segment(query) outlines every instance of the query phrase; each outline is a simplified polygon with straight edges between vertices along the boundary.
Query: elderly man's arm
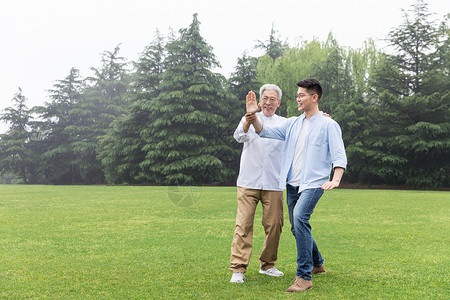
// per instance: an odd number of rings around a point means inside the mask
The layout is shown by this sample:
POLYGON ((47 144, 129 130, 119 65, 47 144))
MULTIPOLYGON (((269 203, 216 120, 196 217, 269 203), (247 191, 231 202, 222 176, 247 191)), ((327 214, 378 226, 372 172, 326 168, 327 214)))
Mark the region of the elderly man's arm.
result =
POLYGON ((257 118, 256 114, 247 113, 245 116, 245 122, 243 124, 243 129, 245 133, 247 133, 250 127, 257 118))

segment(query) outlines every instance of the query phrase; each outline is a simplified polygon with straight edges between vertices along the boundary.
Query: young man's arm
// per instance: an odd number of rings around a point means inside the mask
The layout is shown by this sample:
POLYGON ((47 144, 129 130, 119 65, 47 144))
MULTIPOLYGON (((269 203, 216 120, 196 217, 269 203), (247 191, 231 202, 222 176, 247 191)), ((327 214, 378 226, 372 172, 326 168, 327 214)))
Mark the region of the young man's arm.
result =
POLYGON ((329 148, 331 155, 332 162, 334 167, 334 174, 332 180, 327 182, 323 184, 322 189, 325 190, 330 190, 338 187, 342 178, 345 169, 347 165, 347 159, 344 144, 342 139, 342 135, 340 127, 337 123, 333 122, 334 123, 330 123, 328 130, 328 138, 329 148))

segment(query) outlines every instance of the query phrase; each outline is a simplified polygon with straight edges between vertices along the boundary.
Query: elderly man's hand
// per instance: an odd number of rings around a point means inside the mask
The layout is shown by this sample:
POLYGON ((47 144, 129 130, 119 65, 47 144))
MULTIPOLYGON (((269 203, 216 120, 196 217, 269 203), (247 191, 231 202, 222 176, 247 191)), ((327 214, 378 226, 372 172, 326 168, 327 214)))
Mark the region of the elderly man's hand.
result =
POLYGON ((250 91, 246 97, 246 105, 247 113, 249 113, 253 114, 259 111, 259 105, 256 100, 256 96, 254 92, 252 91, 250 91))
POLYGON ((253 124, 256 120, 257 118, 256 114, 252 113, 247 113, 246 115, 245 113, 245 117, 246 121, 245 122, 249 124, 253 124))

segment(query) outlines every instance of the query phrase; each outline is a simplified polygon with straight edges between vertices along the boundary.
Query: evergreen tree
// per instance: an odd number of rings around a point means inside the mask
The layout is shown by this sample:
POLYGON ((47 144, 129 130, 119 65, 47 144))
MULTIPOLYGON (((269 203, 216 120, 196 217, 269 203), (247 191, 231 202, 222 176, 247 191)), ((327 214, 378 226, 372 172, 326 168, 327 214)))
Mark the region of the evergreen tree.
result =
POLYGON ((245 113, 245 98, 249 91, 259 91, 260 85, 257 79, 257 66, 258 60, 256 57, 252 57, 244 53, 242 57, 238 58, 235 70, 231 75, 228 81, 227 101, 226 99, 227 106, 223 112, 229 111, 225 116, 225 120, 226 126, 220 135, 223 139, 223 142, 231 146, 233 150, 227 157, 223 157, 222 161, 232 174, 228 179, 228 183, 233 184, 235 183, 238 173, 240 162, 240 156, 242 149, 242 145, 236 142, 233 136, 235 130, 241 119, 245 113))
POLYGON ((390 31, 387 40, 393 53, 385 55, 384 59, 379 62, 372 84, 379 95, 386 89, 392 94, 400 97, 404 97, 416 94, 428 89, 425 80, 428 74, 442 65, 441 56, 442 50, 448 51, 443 45, 443 40, 440 38, 443 33, 437 25, 435 20, 430 20, 431 14, 428 10, 428 4, 421 0, 417 0, 408 11, 403 10, 404 16, 404 22, 399 26, 390 31))
POLYGON ((397 52, 393 54, 386 54, 381 62, 377 67, 372 85, 375 92, 379 97, 380 114, 384 130, 383 143, 386 156, 383 167, 386 174, 395 174, 398 183, 404 183, 420 186, 437 187, 450 185, 449 173, 450 165, 447 159, 450 155, 449 107, 448 58, 448 31, 444 25, 437 26, 435 22, 429 20, 430 14, 426 5, 423 1, 419 0, 412 7, 409 14, 405 13, 404 23, 389 33, 390 46, 397 52))
POLYGON ((101 179, 103 175, 110 179, 112 175, 111 173, 118 169, 118 165, 112 166, 110 161, 109 167, 105 167, 105 154, 104 149, 114 146, 116 140, 107 135, 107 132, 112 129, 114 122, 120 118, 125 117, 131 103, 129 97, 128 90, 130 86, 130 77, 128 67, 128 63, 124 57, 119 56, 120 49, 119 45, 112 51, 104 51, 101 55, 101 64, 100 68, 91 68, 95 75, 87 78, 90 83, 89 87, 85 90, 85 101, 82 102, 83 106, 91 109, 92 113, 89 124, 92 134, 92 138, 98 143, 91 159, 91 163, 95 171, 95 177, 101 179), (107 143, 112 143, 109 147, 107 143), (104 175, 109 169, 109 173, 104 175), (103 171, 102 168, 102 159, 103 161, 103 171))
MULTIPOLYGON (((385 175, 380 167, 380 161, 386 158, 386 154, 381 146, 383 133, 377 105, 368 97, 368 81, 372 73, 373 68, 377 61, 379 55, 373 43, 369 41, 365 43, 361 49, 349 49, 346 55, 342 57, 344 60, 345 69, 343 71, 348 72, 352 84, 350 89, 344 93, 348 96, 340 99, 338 103, 333 110, 332 116, 341 126, 343 137, 349 164, 345 174, 345 181, 355 183, 365 183, 369 185, 377 183, 383 183, 382 179, 385 175)), ((347 83, 344 87, 349 88, 347 83)))
POLYGON ((31 135, 30 130, 30 122, 32 119, 31 110, 26 107, 27 98, 23 95, 20 86, 18 91, 12 100, 15 106, 6 108, 4 113, 0 114, 0 121, 4 122, 9 124, 9 128, 6 133, 0 135, 0 173, 3 175, 7 173, 20 177, 23 183, 27 185, 30 172, 30 165, 33 161, 32 152, 29 145, 31 135))
POLYGON ((144 160, 145 156, 143 149, 145 146, 144 139, 141 138, 141 132, 145 136, 151 116, 153 99, 159 95, 159 87, 163 70, 163 61, 165 56, 164 39, 157 31, 153 42, 145 48, 139 59, 135 64, 135 71, 131 79, 131 87, 130 98, 133 102, 128 109, 126 114, 113 122, 113 126, 109 129, 107 134, 101 139, 100 144, 101 150, 99 154, 105 174, 106 179, 108 183, 140 183, 145 180, 145 176, 143 176, 139 164, 144 160))
MULTIPOLYGON (((245 98, 249 91, 253 91, 258 92, 261 85, 257 79, 257 70, 258 58, 249 56, 244 52, 243 56, 237 59, 237 64, 234 71, 229 78, 230 90, 236 98, 240 100, 241 108, 245 108, 245 98)), ((239 114, 242 115, 242 110, 239 114)))
POLYGON ((220 134, 226 126, 224 122, 224 115, 228 114, 224 89, 225 79, 221 75, 211 72, 211 68, 219 66, 212 52, 212 48, 208 45, 200 34, 200 24, 195 13, 190 27, 179 30, 180 36, 167 44, 167 56, 164 61, 163 81, 160 85, 159 94, 152 102, 152 115, 148 130, 144 133, 146 158, 141 164, 143 171, 149 182, 161 184, 193 184, 223 181, 232 172, 225 168, 221 160, 232 152, 232 148, 228 144, 222 143, 220 134))
POLYGON ((271 33, 270 31, 269 39, 265 42, 258 40, 256 46, 255 44, 255 48, 257 48, 261 49, 265 51, 265 55, 267 55, 273 59, 271 60, 275 60, 283 55, 283 53, 287 50, 288 46, 288 42, 283 42, 275 29, 274 24, 272 24, 271 33))
MULTIPOLYGON (((249 91, 253 91, 258 92, 261 85, 257 80, 257 66, 258 60, 256 57, 252 57, 244 53, 242 57, 237 59, 237 63, 235 67, 235 70, 231 75, 229 79, 229 91, 227 94, 227 106, 230 110, 230 114, 226 121, 228 128, 221 136, 229 136, 229 144, 232 145, 235 154, 229 158, 231 159, 227 163, 231 170, 239 170, 240 160, 240 156, 242 149, 242 145, 236 142, 233 135, 236 128, 246 111, 245 102, 246 97, 249 91)), ((235 182, 236 176, 229 179, 235 182)))
POLYGON ((128 63, 124 57, 119 56, 120 48, 118 45, 113 51, 105 51, 101 56, 101 68, 91 68, 95 75, 87 78, 90 84, 85 92, 88 103, 92 108, 97 128, 104 134, 116 118, 123 114, 129 104, 128 93, 127 95, 130 80, 128 68, 127 70, 128 63))
POLYGON ((37 107, 36 110, 40 113, 43 120, 37 128, 41 133, 40 148, 44 149, 41 159, 40 166, 44 173, 44 176, 48 182, 56 184, 71 184, 80 183, 81 178, 80 170, 89 163, 85 160, 87 152, 94 147, 86 138, 86 133, 83 129, 85 126, 85 115, 90 113, 80 109, 79 105, 82 99, 85 85, 80 76, 78 69, 72 68, 68 76, 62 80, 57 80, 53 90, 49 90, 51 102, 46 104, 45 107, 37 107))
POLYGON ((384 162, 383 169, 386 176, 395 175, 396 183, 403 183, 425 187, 450 187, 450 164, 448 160, 450 153, 450 91, 441 91, 428 96, 417 94, 399 100, 385 91, 380 97, 380 112, 383 136, 382 142, 385 154, 380 162, 384 162))

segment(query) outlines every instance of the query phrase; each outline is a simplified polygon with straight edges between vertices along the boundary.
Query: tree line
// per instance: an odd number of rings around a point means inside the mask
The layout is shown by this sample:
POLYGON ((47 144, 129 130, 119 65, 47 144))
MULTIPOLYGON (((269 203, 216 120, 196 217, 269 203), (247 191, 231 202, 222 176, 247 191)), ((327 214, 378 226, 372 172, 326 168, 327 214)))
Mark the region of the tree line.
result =
POLYGON ((157 33, 134 63, 120 56, 120 46, 101 54, 101 67, 92 69, 93 76, 83 78, 75 67, 48 91, 50 102, 29 109, 20 87, 12 99, 13 105, 5 109, 0 118, 9 125, 8 131, 0 136, 0 182, 52 184, 234 184, 238 172, 241 147, 231 136, 245 110, 245 96, 249 90, 258 91, 261 84, 270 83, 279 85, 284 95, 278 114, 289 117, 298 114, 295 98, 298 80, 316 77, 325 88, 320 107, 341 125, 349 163, 344 178, 345 182, 369 185, 376 184, 411 185, 417 187, 450 187, 450 133, 449 44, 448 13, 442 21, 434 20, 425 1, 417 0, 404 14, 403 23, 390 31, 386 39, 389 46, 384 52, 378 49, 373 41, 368 40, 358 49, 340 46, 332 34, 323 42, 316 39, 291 46, 272 28, 268 41, 257 41, 255 47, 263 49, 264 56, 253 57, 245 53, 238 59, 233 73, 227 78, 211 70, 220 66, 211 47, 200 34, 200 23, 196 14, 189 26, 167 36, 157 33))

